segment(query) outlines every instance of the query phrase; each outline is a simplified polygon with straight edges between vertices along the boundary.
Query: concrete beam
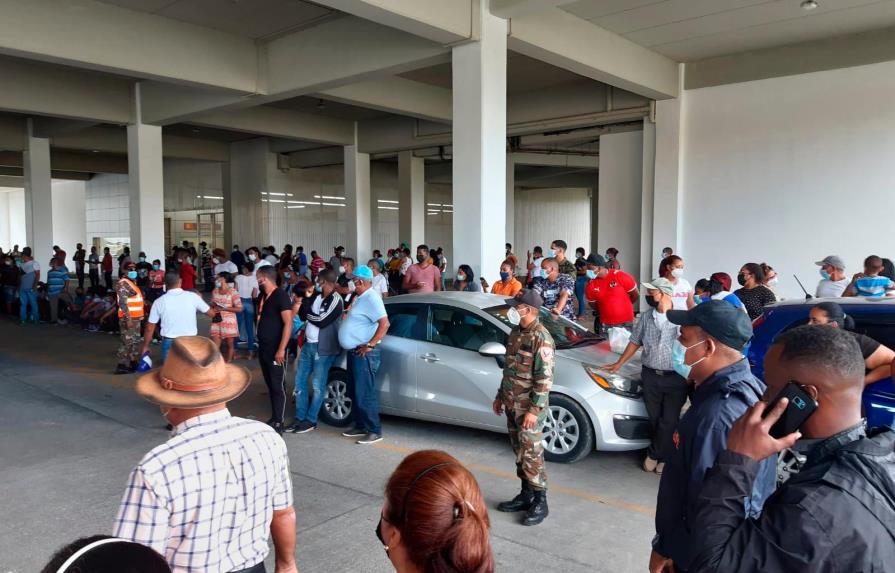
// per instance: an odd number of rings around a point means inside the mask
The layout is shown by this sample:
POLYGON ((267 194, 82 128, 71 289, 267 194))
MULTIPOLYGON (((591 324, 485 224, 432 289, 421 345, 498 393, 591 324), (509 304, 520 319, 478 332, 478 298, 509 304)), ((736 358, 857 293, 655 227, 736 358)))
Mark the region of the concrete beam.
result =
POLYGON ((257 50, 255 40, 143 12, 129 10, 92 0, 0 0, 0 53, 49 62, 138 77, 199 86, 210 86, 246 93, 259 91, 257 50))
POLYGON ((344 161, 344 148, 333 146, 295 152, 288 154, 290 168, 298 168, 300 169, 333 165, 341 165, 344 161))
POLYGON ((451 44, 471 39, 477 35, 478 17, 474 9, 479 4, 477 0, 315 0, 315 3, 345 12, 380 24, 398 29, 443 44, 451 44))
POLYGON ((334 145, 344 145, 354 140, 354 122, 341 119, 299 112, 267 106, 256 107, 200 116, 190 120, 191 124, 256 134, 263 136, 305 140, 334 145))
MULTIPOLYGON (((123 155, 83 153, 56 150, 50 149, 50 160, 54 170, 78 173, 115 173, 124 174, 128 173, 127 157, 123 155)), ((8 151, 0 152, 0 167, 15 168, 20 168, 24 166, 24 160, 22 152, 8 151)))
POLYGON ((584 76, 654 99, 666 99, 676 97, 681 89, 678 74, 678 64, 670 59, 591 23, 561 10, 556 9, 510 20, 510 33, 508 39, 508 48, 584 76))
POLYGON ((535 13, 549 10, 567 4, 571 4, 579 0, 490 0, 490 12, 494 15, 503 18, 515 18, 535 13))
POLYGON ((324 99, 437 122, 450 122, 452 114, 451 90, 395 76, 355 83, 323 91, 315 95, 324 99))
POLYGON ((508 154, 508 160, 518 165, 547 166, 582 168, 598 169, 599 165, 599 158, 596 156, 591 156, 556 154, 521 152, 508 154))
MULTIPOLYGON (((126 123, 130 119, 129 102, 129 84, 127 80, 65 68, 37 64, 23 60, 4 58, 0 60, 0 76, 3 86, 0 90, 0 110, 26 114, 33 114, 92 120, 110 123, 126 123)), ((0 18, 0 31, 7 17, 0 18)), ((0 44, 4 41, 0 32, 0 44)))
MULTIPOLYGON (((71 150, 96 151, 103 153, 109 153, 127 155, 127 136, 124 128, 119 128, 102 126, 86 129, 79 132, 55 137, 52 141, 54 148, 71 150)), ((229 161, 229 145, 222 142, 170 135, 163 135, 163 152, 165 157, 217 161, 229 161)))
MULTIPOLYGON (((0 167, 0 187, 24 187, 24 172, 23 168, 7 167, 0 167)), ((72 172, 56 170, 51 170, 51 175, 52 179, 60 179, 86 181, 92 179, 92 174, 83 172, 72 172)))

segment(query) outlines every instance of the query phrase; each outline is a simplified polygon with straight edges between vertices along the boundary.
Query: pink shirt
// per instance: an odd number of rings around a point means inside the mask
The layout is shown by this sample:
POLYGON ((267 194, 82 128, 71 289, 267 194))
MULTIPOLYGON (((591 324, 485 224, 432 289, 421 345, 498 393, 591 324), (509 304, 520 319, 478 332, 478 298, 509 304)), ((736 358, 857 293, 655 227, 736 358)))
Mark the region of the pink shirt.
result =
POLYGON ((405 277, 409 284, 408 292, 413 293, 417 293, 434 292, 436 283, 440 285, 441 272, 434 264, 424 268, 417 264, 413 264, 407 271, 405 277))

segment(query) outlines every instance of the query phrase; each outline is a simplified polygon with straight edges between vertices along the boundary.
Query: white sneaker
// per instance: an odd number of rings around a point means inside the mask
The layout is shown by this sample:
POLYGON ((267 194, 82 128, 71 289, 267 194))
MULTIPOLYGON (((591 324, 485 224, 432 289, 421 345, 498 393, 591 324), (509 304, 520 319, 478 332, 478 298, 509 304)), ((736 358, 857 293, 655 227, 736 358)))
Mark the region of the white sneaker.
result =
POLYGON ((657 468, 658 461, 648 456, 645 457, 643 464, 643 471, 648 472, 655 472, 657 468))

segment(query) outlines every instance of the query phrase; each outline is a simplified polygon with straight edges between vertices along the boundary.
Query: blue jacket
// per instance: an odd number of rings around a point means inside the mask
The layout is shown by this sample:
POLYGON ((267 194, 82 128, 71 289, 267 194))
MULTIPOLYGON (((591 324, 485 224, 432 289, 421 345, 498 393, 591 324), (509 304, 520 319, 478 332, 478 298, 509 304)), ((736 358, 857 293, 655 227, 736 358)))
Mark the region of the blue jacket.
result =
MULTIPOLYGON (((660 484, 655 521, 657 533, 652 546, 659 553, 672 559, 678 569, 689 570, 693 558, 692 527, 698 500, 707 472, 712 468, 719 453, 726 450, 727 437, 733 423, 752 405, 760 399, 766 389, 765 384, 752 375, 745 359, 717 372, 697 387, 693 395, 691 407, 681 419, 674 437, 675 450, 667 461, 660 484)), ((761 463, 750 498, 744 500, 744 516, 757 517, 765 500, 774 491, 776 476, 776 458, 772 456, 761 463)))

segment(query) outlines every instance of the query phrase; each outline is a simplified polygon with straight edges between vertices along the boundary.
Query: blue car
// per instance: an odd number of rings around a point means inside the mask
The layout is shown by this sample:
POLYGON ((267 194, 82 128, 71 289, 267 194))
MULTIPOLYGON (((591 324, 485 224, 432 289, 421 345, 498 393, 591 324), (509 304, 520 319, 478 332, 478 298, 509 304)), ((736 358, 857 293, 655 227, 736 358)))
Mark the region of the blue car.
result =
MULTIPOLYGON (((836 298, 838 299, 816 299, 779 302, 765 307, 764 314, 753 323, 755 335, 747 355, 755 376, 763 380, 764 357, 774 340, 780 333, 807 323, 811 307, 819 302, 828 301, 838 303, 847 315, 851 316, 855 322, 855 330, 872 338, 890 348, 895 349, 895 299, 836 298)), ((868 427, 885 426, 895 427, 895 384, 891 378, 887 378, 868 385, 863 394, 863 404, 868 427)))

